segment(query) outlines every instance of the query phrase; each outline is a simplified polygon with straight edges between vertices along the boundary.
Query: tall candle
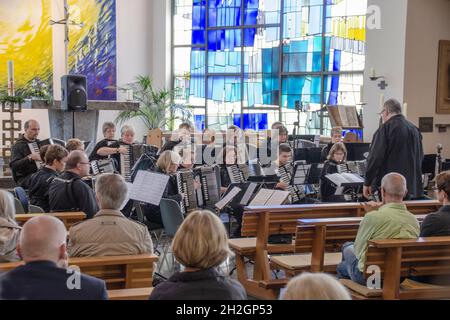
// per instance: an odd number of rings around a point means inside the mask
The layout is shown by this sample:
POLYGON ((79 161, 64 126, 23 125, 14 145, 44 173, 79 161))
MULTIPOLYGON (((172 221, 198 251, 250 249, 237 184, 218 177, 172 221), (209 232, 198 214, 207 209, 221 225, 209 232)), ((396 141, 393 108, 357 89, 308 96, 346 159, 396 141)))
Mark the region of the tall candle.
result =
POLYGON ((364 87, 362 84, 360 87, 360 103, 363 104, 364 102, 364 87))
POLYGON ((406 118, 407 116, 407 110, 408 104, 405 102, 404 101, 403 108, 403 113, 406 118))
POLYGON ((380 107, 383 108, 384 106, 384 94, 380 94, 380 107))
POLYGON ((371 68, 370 71, 370 77, 376 77, 376 75, 375 68, 371 68))
POLYGON ((8 60, 7 62, 8 78, 7 77, 8 85, 8 94, 9 96, 13 96, 15 95, 14 84, 14 64, 12 60, 8 60))

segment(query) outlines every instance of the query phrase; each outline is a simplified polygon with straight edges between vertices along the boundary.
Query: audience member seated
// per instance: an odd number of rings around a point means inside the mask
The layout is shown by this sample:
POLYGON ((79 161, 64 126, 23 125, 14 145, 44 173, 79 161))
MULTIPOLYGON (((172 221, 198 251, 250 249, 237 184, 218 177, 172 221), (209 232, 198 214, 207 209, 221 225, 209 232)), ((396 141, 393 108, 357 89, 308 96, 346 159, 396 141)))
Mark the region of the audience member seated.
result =
POLYGON ((401 175, 397 173, 389 173, 383 177, 381 184, 381 194, 383 202, 379 204, 378 203, 370 202, 365 205, 365 210, 369 212, 363 217, 354 243, 347 243, 342 246, 342 261, 337 268, 338 277, 350 279, 360 284, 365 285, 365 279, 363 273, 367 249, 369 240, 378 239, 413 239, 418 237, 420 229, 419 224, 415 216, 407 210, 406 206, 403 202, 403 198, 407 194, 406 179, 401 175))
POLYGON ((228 239, 224 225, 216 215, 209 211, 203 210, 190 213, 179 228, 173 240, 172 246, 175 259, 184 266, 184 270, 175 274, 164 282, 155 287, 149 298, 151 300, 174 300, 178 299, 189 300, 243 300, 247 298, 245 290, 241 284, 235 280, 231 279, 220 271, 219 267, 230 255, 228 244, 228 239))
POLYGON ((337 165, 345 163, 347 156, 347 151, 345 146, 343 142, 338 142, 333 145, 330 150, 327 159, 324 164, 323 168, 321 172, 320 183, 320 193, 322 202, 344 202, 346 201, 343 195, 335 195, 337 188, 332 182, 325 177, 327 175, 337 173, 339 172, 337 165))
POLYGON ((342 142, 343 140, 343 131, 342 127, 333 127, 331 131, 331 142, 324 147, 323 148, 321 154, 321 160, 319 161, 323 162, 326 160, 333 145, 338 142, 342 142))
POLYGON ((19 300, 104 300, 108 298, 105 281, 67 269, 68 265, 68 258, 66 247, 67 231, 63 223, 57 218, 50 216, 41 216, 32 218, 24 224, 17 249, 19 255, 26 264, 0 275, 0 299, 19 300))
POLYGON ((68 155, 68 151, 61 146, 56 144, 54 145, 45 146, 40 149, 45 148, 46 152, 41 152, 45 161, 45 166, 43 167, 31 176, 29 184, 29 196, 31 204, 41 207, 46 212, 50 212, 49 197, 49 190, 50 184, 56 176, 64 170, 68 155))
POLYGON ((333 276, 323 273, 303 273, 295 277, 290 280, 282 296, 282 300, 351 300, 351 296, 345 287, 337 280, 333 276))
POLYGON ((0 262, 9 262, 19 260, 19 258, 16 252, 16 246, 19 241, 20 231, 21 229, 18 225, 15 220, 15 211, 14 198, 12 194, 5 190, 0 190, 0 262))
POLYGON ((73 139, 69 139, 66 143, 66 148, 69 152, 77 150, 82 151, 84 151, 84 144, 81 140, 76 138, 71 138, 73 139))
POLYGON ((109 147, 114 143, 118 141, 114 139, 116 130, 115 124, 112 122, 105 122, 102 127, 102 131, 103 133, 104 139, 98 142, 95 146, 92 152, 89 157, 90 162, 91 161, 96 160, 100 160, 108 158, 110 156, 107 154, 99 154, 98 152, 101 148, 108 147, 109 147))
POLYGON ((69 155, 66 164, 66 170, 60 177, 54 178, 49 187, 49 203, 51 212, 77 211, 81 211, 85 213, 88 219, 93 217, 98 210, 98 206, 96 200, 94 191, 81 179, 89 174, 90 166, 87 156, 83 151, 72 151, 69 155))
POLYGON ((422 222, 420 235, 421 237, 444 236, 450 236, 450 171, 445 171, 437 175, 435 179, 435 188, 436 198, 441 202, 443 206, 437 212, 429 214, 426 217, 422 222))
POLYGON ((147 253, 153 253, 153 247, 151 238, 148 229, 145 225, 133 220, 126 218, 119 210, 126 198, 127 192, 127 186, 122 176, 115 174, 103 174, 98 177, 95 187, 96 196, 101 210, 91 219, 86 221, 81 222, 71 227, 69 234, 70 238, 68 246, 68 252, 71 257, 133 255, 147 253))

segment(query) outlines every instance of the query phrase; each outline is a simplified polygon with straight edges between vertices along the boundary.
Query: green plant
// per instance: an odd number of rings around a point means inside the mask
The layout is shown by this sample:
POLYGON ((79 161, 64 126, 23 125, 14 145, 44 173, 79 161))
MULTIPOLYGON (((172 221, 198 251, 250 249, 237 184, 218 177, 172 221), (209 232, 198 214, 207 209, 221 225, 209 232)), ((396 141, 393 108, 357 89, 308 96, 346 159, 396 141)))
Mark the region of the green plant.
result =
POLYGON ((119 113, 115 120, 116 124, 122 124, 130 119, 137 118, 141 120, 148 129, 162 128, 168 125, 171 130, 173 129, 173 124, 175 119, 180 119, 185 120, 190 118, 192 114, 188 106, 173 103, 173 93, 170 91, 165 89, 159 90, 153 87, 151 76, 141 75, 136 77, 136 81, 120 88, 121 91, 133 90, 133 98, 140 104, 139 109, 135 111, 131 110, 125 110, 119 113))
POLYGON ((0 103, 7 103, 5 102, 14 103, 24 103, 25 100, 24 99, 22 96, 9 96, 5 95, 0 97, 0 103))

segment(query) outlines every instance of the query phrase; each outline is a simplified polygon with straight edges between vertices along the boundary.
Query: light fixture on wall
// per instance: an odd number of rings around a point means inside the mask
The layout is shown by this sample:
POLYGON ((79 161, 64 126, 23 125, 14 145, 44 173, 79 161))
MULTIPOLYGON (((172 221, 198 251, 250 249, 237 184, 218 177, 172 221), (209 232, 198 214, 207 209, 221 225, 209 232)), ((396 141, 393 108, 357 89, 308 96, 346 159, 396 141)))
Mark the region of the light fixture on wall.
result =
POLYGON ((384 76, 377 76, 374 68, 371 68, 370 71, 370 77, 369 77, 371 81, 376 81, 380 79, 382 80, 378 83, 378 88, 379 86, 381 90, 385 90, 388 85, 384 76))

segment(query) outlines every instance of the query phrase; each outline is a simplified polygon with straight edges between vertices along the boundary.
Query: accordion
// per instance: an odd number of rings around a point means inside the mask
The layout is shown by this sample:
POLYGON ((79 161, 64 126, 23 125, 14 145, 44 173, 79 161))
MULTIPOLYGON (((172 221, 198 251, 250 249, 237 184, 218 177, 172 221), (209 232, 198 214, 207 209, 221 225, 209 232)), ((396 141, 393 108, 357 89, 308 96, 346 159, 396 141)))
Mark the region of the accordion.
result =
POLYGON ((288 190, 290 194, 290 199, 291 203, 295 203, 305 198, 306 191, 303 185, 294 185, 292 179, 293 181, 292 176, 294 167, 293 167, 292 163, 288 163, 288 164, 279 167, 278 172, 279 178, 280 176, 280 181, 284 182, 284 183, 288 184, 288 190))
POLYGON ((155 147, 142 144, 131 144, 133 145, 122 144, 121 147, 125 147, 127 150, 126 154, 120 154, 120 173, 124 178, 127 182, 131 182, 131 178, 133 169, 135 165, 138 161, 144 154, 151 155, 155 153, 155 147))
MULTIPOLYGON (((28 147, 29 147, 31 153, 35 153, 40 154, 40 148, 47 145, 51 145, 54 144, 53 140, 50 138, 45 140, 28 143, 28 147)), ((37 168, 39 169, 43 167, 43 162, 39 161, 35 161, 37 168)))
POLYGON ((198 208, 194 182, 194 176, 192 170, 181 170, 176 173, 176 180, 177 184, 178 192, 183 195, 183 199, 181 202, 181 208, 183 213, 187 213, 197 208, 198 208))
POLYGON ((349 161, 348 160, 347 165, 349 172, 360 175, 360 176, 365 177, 367 168, 366 161, 364 160, 362 161, 349 161))
POLYGON ((199 206, 213 208, 216 203, 220 201, 220 170, 219 166, 215 165, 213 166, 205 166, 199 167, 194 169, 195 176, 199 177, 201 185, 201 190, 197 193, 199 206))
POLYGON ((113 173, 115 172, 113 160, 111 159, 106 159, 102 160, 95 160, 90 163, 91 165, 91 170, 93 175, 97 175, 105 173, 113 173))
POLYGON ((249 176, 249 168, 247 164, 239 164, 237 165, 231 165, 226 167, 231 183, 242 183, 246 182, 249 176))

